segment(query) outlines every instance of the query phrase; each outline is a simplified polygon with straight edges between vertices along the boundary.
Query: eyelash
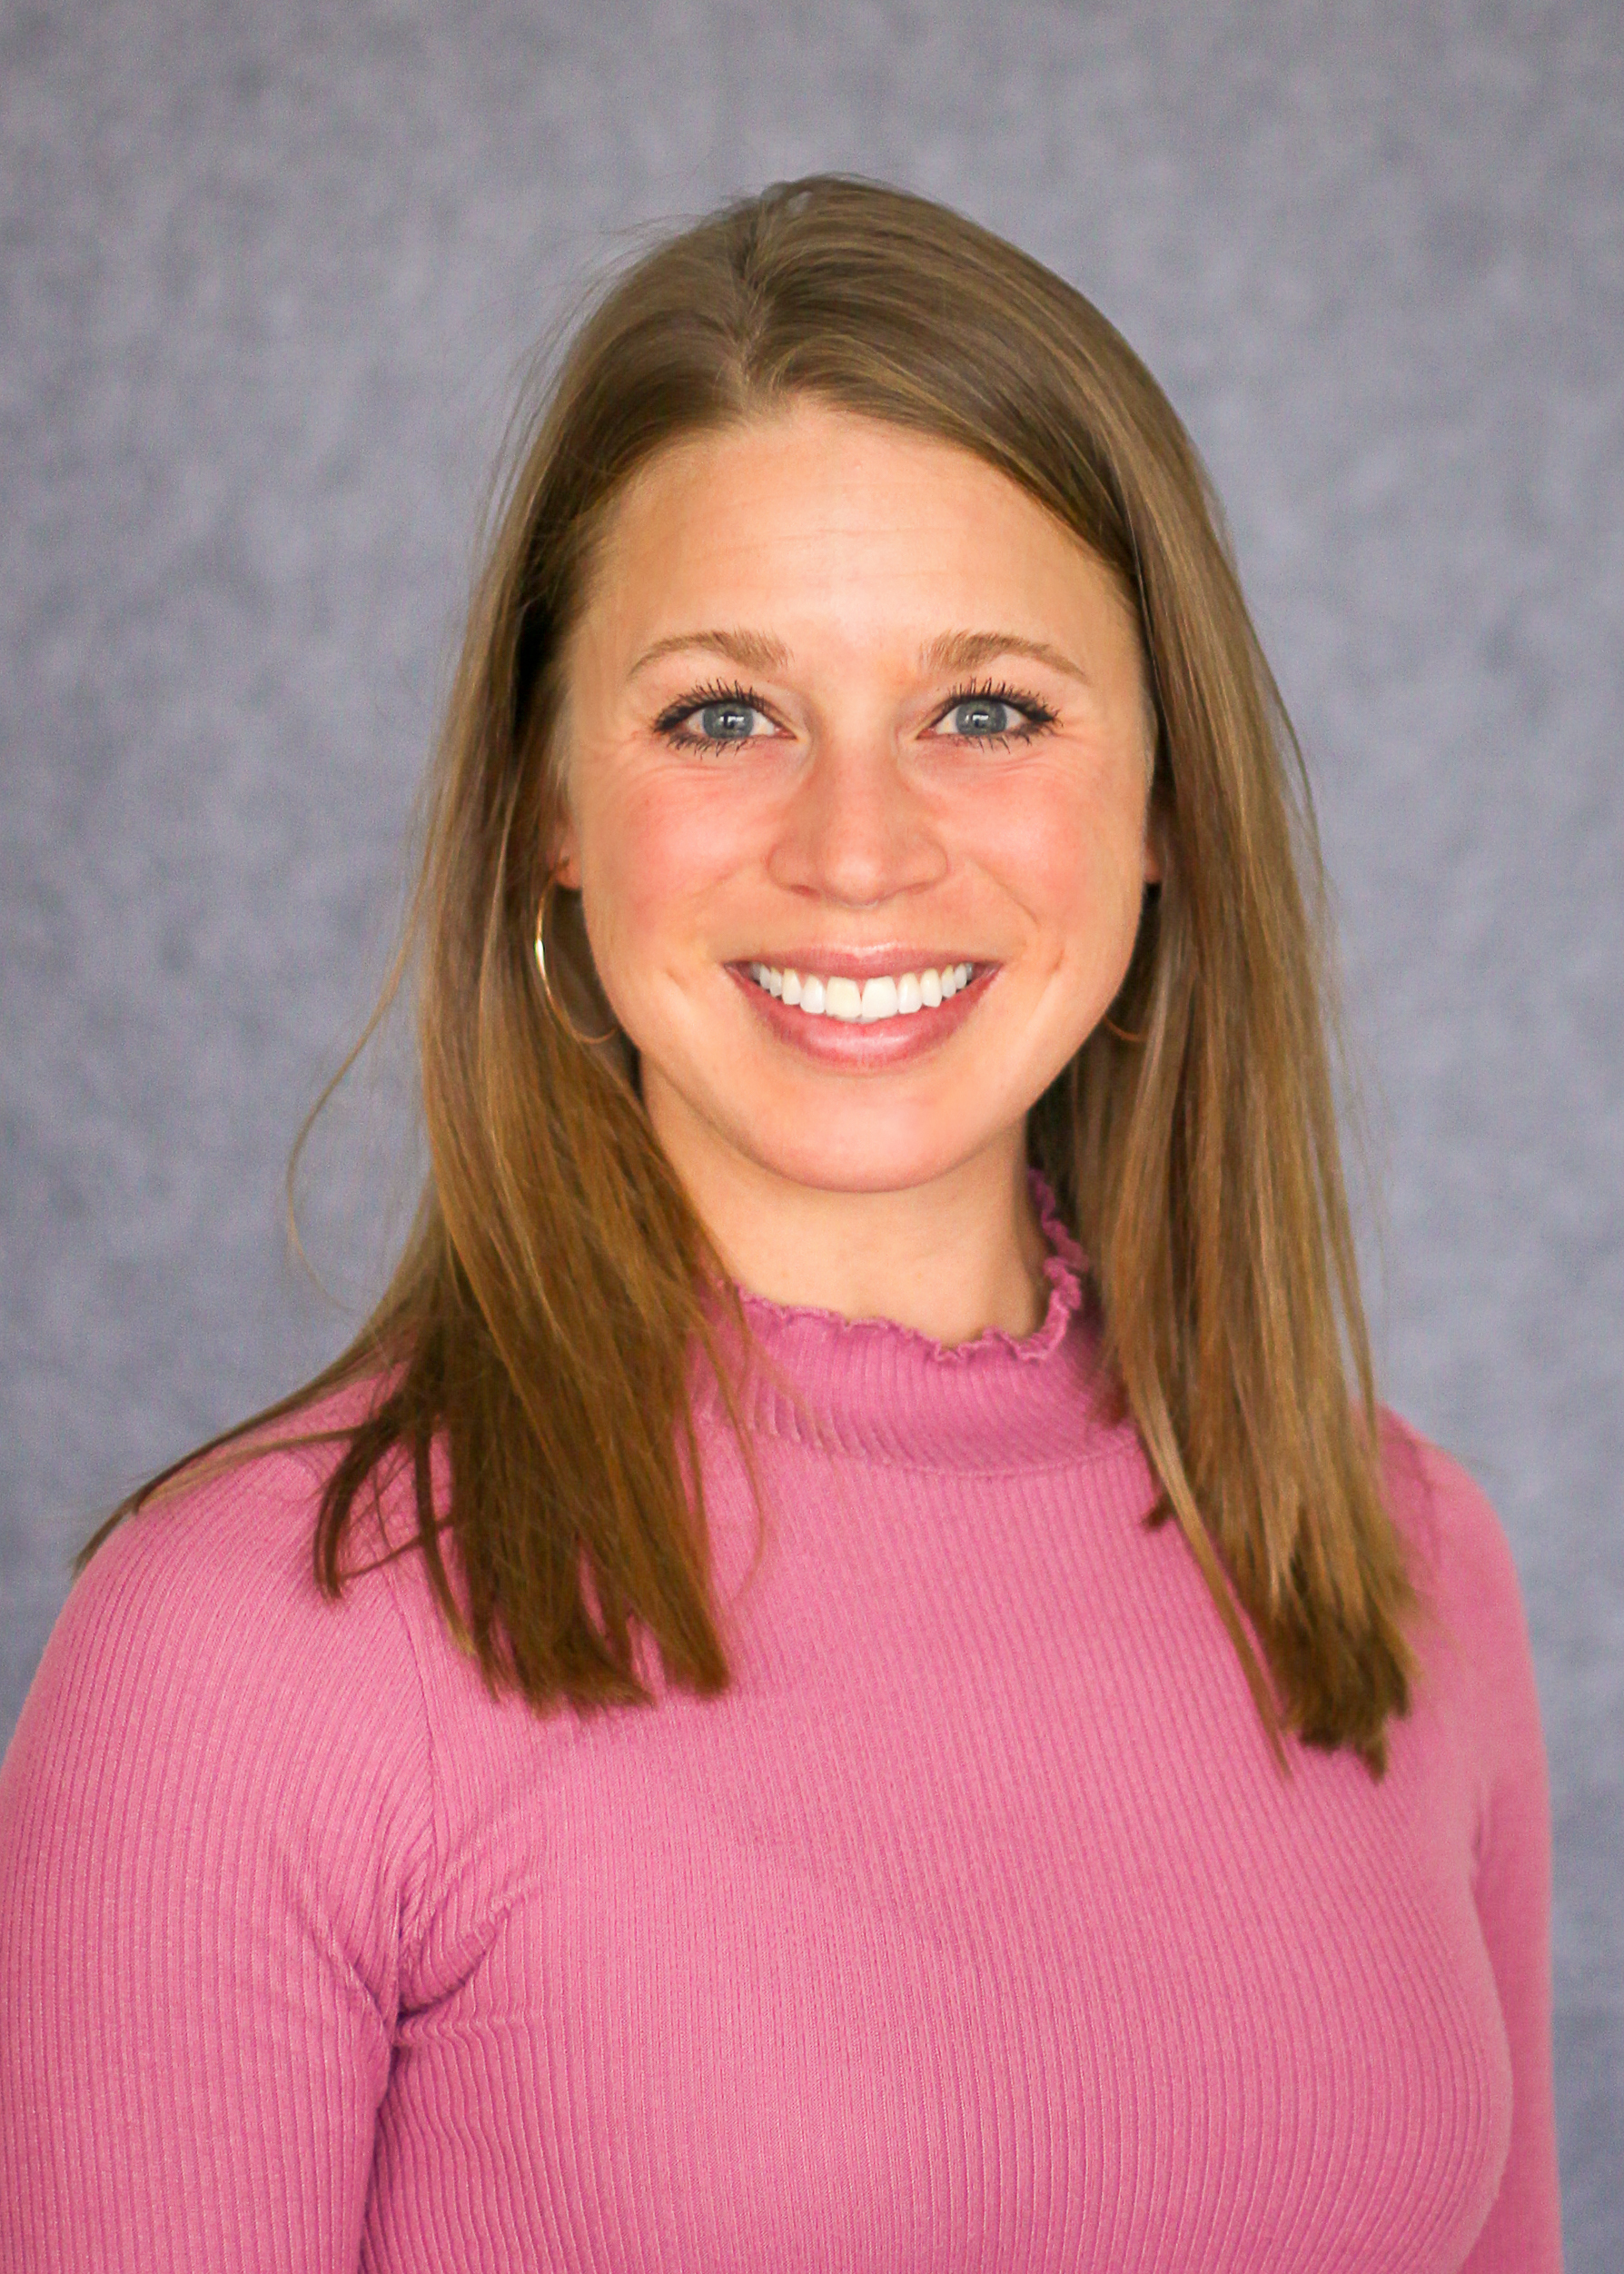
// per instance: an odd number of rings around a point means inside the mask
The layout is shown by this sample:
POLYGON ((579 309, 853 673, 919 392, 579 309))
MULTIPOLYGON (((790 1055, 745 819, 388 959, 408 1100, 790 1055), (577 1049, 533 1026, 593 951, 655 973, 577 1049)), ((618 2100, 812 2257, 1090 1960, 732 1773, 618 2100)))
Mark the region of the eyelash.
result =
POLYGON ((978 700, 1002 702, 1025 715, 1027 724, 1011 733, 954 739, 1008 748, 1011 743, 1029 740, 1056 722, 1057 713, 1039 699, 1000 681, 978 680, 968 683, 948 695, 938 719, 963 702, 978 700))
POLYGON ((655 720, 656 730, 678 749, 713 751, 734 746, 736 740, 676 733, 675 730, 684 720, 706 706, 727 702, 747 707, 771 717, 770 709, 754 690, 739 684, 717 681, 696 688, 678 702, 663 710, 655 720))
MULTIPOLYGON (((660 713, 655 721, 656 730, 678 749, 714 752, 739 747, 739 739, 677 733, 682 721, 706 706, 726 702, 750 708, 771 719, 773 710, 753 690, 740 684, 718 682, 698 688, 660 713)), ((1027 725, 1010 733, 950 738, 980 745, 1003 747, 1032 739, 1054 724, 1058 714, 1037 698, 1001 682, 976 680, 956 690, 944 700, 937 721, 963 702, 977 700, 1002 702, 1026 715, 1027 725)))

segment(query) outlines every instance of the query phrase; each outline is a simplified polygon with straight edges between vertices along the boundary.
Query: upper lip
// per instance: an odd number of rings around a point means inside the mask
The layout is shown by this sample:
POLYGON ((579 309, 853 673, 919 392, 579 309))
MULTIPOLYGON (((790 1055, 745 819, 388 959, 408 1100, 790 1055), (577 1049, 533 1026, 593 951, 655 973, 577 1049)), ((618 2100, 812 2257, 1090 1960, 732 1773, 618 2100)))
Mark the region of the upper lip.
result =
POLYGON ((928 950, 892 943, 860 948, 812 945, 738 958, 743 968, 755 963, 775 969, 858 979, 948 968, 965 961, 979 968, 986 966, 990 958, 932 948, 928 950))

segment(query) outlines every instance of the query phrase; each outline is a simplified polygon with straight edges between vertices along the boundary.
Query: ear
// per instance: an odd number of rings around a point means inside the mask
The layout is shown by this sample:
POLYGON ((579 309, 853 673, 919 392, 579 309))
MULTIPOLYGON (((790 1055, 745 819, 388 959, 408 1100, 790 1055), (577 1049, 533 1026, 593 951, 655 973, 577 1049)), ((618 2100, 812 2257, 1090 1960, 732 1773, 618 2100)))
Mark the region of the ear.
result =
POLYGON ((1146 817, 1144 844, 1143 876, 1145 887, 1162 884, 1165 865, 1162 841, 1163 819, 1159 800, 1152 799, 1146 817))
POLYGON ((563 889, 574 891, 580 890, 581 874, 579 839, 573 821, 566 817, 559 821, 551 843, 549 873, 563 889))

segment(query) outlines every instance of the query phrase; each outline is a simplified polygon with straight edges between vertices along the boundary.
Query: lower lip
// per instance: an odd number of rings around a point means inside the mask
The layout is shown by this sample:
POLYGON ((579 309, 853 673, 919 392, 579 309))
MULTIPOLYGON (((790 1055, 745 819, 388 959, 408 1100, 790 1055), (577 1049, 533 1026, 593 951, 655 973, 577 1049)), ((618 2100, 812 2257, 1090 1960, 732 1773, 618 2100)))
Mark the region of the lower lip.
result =
POLYGON ((996 964, 976 968, 968 983, 938 1006, 867 1024, 808 1014, 768 993, 742 967, 726 966, 760 1018, 777 1037, 820 1064, 849 1070, 886 1069, 929 1052, 958 1030, 998 973, 996 964))

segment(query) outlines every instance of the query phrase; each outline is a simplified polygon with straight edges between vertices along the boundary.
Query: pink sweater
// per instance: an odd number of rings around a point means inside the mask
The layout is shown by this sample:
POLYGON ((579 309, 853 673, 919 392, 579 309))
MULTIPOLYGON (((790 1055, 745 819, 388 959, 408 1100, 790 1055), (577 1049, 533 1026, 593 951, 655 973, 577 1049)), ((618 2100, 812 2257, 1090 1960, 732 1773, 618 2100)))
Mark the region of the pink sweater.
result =
POLYGON ((1104 1424, 1086 1386, 1095 1333, 1071 1246, 1052 1218, 1051 1305, 1039 1332, 943 1350, 909 1330, 751 1302, 762 1340, 805 1392, 805 1413, 764 1387, 750 1410, 772 1528, 759 1570, 738 1455, 709 1401, 700 1414, 733 1691, 585 1719, 493 1702, 440 1622, 414 1554, 322 1601, 308 1569, 318 1455, 277 1452, 120 1527, 71 1593, 0 1774, 0 2266, 34 2274, 352 2269, 702 2270, 1118 2270, 1548 2274, 1560 2263, 1550 2028, 1549 1793, 1518 1579, 1494 1514, 1459 1467, 1394 1423, 1387 1439, 1392 1500, 1437 1596, 1421 1692, 1379 1785, 1352 1760, 1292 1746, 1289 1782, 1274 1769, 1237 1662, 1177 1528, 1143 1526, 1154 1488, 1135 1435, 1104 1424))

